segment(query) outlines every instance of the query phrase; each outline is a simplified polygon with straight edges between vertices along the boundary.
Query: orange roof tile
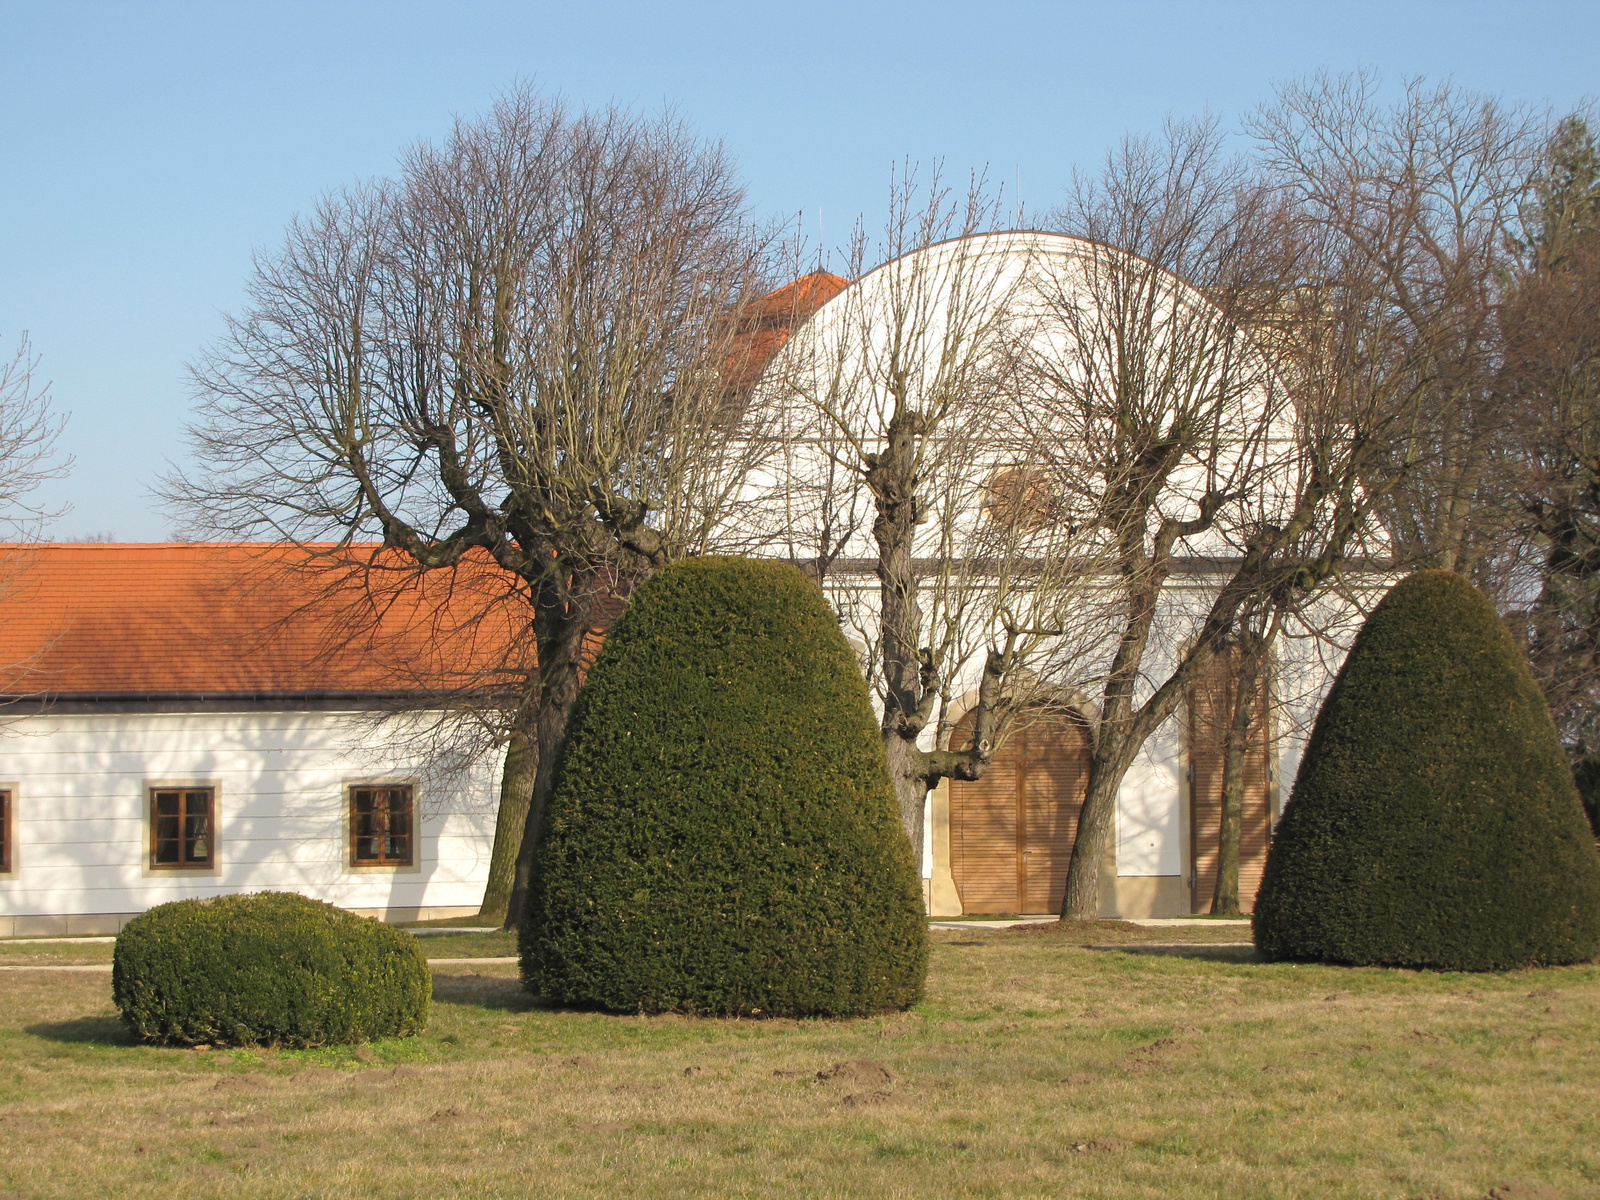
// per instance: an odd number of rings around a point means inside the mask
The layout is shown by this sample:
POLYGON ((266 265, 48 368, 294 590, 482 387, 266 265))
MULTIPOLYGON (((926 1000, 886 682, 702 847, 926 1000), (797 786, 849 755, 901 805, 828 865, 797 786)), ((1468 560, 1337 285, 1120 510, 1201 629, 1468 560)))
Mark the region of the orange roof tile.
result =
POLYGON ((848 279, 823 271, 817 271, 801 277, 770 293, 754 304, 741 319, 726 371, 730 389, 741 392, 753 387, 773 358, 797 328, 812 316, 819 308, 850 285, 848 279))
MULTIPOLYGON (((0 692, 10 695, 89 696, 192 695, 338 695, 443 690, 476 685, 523 664, 527 614, 508 577, 484 560, 420 576, 404 571, 321 573, 310 568, 323 555, 284 544, 186 543, 182 544, 49 544, 0 550, 0 673, 0 692)), ((398 562, 372 546, 354 549, 382 567, 398 562)))

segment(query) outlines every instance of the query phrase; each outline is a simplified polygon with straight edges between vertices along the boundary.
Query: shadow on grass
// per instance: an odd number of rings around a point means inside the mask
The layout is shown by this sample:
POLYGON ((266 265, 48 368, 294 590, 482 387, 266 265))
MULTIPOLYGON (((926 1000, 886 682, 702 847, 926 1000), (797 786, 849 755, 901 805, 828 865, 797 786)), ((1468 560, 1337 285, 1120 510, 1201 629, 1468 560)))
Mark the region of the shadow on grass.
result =
POLYGON ((433 995, 436 1002, 474 1006, 498 1011, 521 1012, 550 1008, 547 1002, 524 991, 520 979, 513 977, 486 976, 471 974, 462 975, 435 973, 433 977, 433 995))
POLYGON ((1177 957, 1220 962, 1265 962, 1253 945, 1159 944, 1128 943, 1117 945, 1089 946, 1089 949, 1147 956, 1177 957))
POLYGON ((135 1040, 119 1019, 112 1016, 76 1018, 70 1021, 38 1023, 24 1027, 24 1032, 42 1039, 59 1043, 125 1046, 135 1045, 135 1040))

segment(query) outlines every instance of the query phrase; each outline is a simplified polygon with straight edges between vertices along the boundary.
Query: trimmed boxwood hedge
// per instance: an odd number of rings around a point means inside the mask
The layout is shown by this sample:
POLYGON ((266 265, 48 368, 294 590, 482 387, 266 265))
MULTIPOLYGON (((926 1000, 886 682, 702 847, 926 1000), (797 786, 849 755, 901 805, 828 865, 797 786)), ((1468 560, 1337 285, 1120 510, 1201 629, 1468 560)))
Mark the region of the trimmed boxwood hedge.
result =
POLYGON ((130 920, 116 939, 112 992, 125 1026, 141 1040, 174 1044, 265 1044, 306 1047, 412 1035, 425 1028, 431 1000, 431 976, 419 942, 409 933, 293 893, 262 893, 164 903, 130 920))
POLYGON ((882 741, 859 667, 820 591, 791 565, 709 556, 669 566, 638 591, 609 633, 573 714, 556 769, 520 943, 525 986, 565 1004, 619 1011, 765 1016, 856 1015, 908 1007, 921 995, 927 954, 920 884, 890 790, 882 741))
POLYGON ((1396 584, 1368 618, 1320 712, 1293 790, 1270 848, 1254 916, 1255 944, 1268 958, 1464 970, 1494 970, 1591 960, 1600 952, 1600 860, 1545 701, 1491 603, 1457 573, 1424 570, 1396 584))

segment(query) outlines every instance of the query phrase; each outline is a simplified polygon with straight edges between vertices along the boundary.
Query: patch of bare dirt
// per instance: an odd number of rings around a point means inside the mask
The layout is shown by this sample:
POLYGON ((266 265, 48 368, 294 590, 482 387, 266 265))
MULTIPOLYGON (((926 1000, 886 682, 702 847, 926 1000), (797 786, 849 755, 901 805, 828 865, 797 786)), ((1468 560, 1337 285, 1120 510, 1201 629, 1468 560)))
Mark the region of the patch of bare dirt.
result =
POLYGON ((1074 1142, 1069 1146, 1073 1152, 1090 1154, 1119 1152, 1126 1148, 1126 1143, 1121 1139, 1113 1137, 1074 1142))
POLYGON ((894 1089, 900 1078, 887 1064, 874 1060, 859 1059, 840 1063, 816 1073, 814 1077, 816 1084, 848 1090, 841 1103, 846 1107, 855 1108, 876 1107, 896 1102, 903 1098, 894 1089))
POLYGON ((1124 1063, 1124 1069, 1133 1073, 1162 1069, 1177 1061, 1196 1053, 1198 1048, 1193 1044, 1170 1037, 1162 1037, 1136 1050, 1124 1063))
POLYGON ((894 1093, 883 1089, 866 1092, 849 1094, 844 1097, 842 1103, 846 1107, 854 1108, 875 1107, 892 1103, 900 1098, 894 1093))
POLYGON ((240 1091, 258 1091, 273 1090, 280 1084, 277 1079, 251 1072, 226 1076, 216 1081, 212 1090, 225 1092, 240 1091))
POLYGON ((379 1095, 405 1090, 413 1080, 420 1077, 422 1073, 418 1068, 407 1066, 397 1066, 387 1069, 377 1069, 351 1072, 345 1088, 346 1094, 359 1095, 379 1095))
POLYGON ((311 1086, 338 1081, 344 1078, 343 1072, 332 1068, 322 1067, 308 1067, 297 1071, 290 1077, 295 1084, 302 1086, 311 1086))
MULTIPOLYGON (((1487 1194, 1475 1200, 1566 1200, 1565 1196, 1555 1189, 1543 1185, 1510 1183, 1494 1186, 1487 1194)), ((1413 1198, 1413 1200, 1450 1200, 1440 1192, 1430 1192, 1413 1198)))
POLYGON ((841 1063, 816 1073, 814 1078, 820 1083, 839 1086, 856 1087, 869 1089, 891 1087, 899 1080, 897 1074, 884 1063, 873 1060, 860 1059, 841 1063))

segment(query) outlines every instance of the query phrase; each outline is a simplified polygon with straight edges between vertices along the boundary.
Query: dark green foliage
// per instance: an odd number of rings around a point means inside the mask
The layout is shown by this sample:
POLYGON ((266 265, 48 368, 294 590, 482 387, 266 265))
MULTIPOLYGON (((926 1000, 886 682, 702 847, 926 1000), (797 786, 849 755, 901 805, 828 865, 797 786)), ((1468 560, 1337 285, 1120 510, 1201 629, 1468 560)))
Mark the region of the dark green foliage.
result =
POLYGON ((859 668, 820 592, 797 569, 780 563, 703 557, 669 567, 640 589, 609 634, 570 722, 549 801, 521 944, 524 981, 529 989, 569 1004, 627 1011, 736 1015, 855 1015, 907 1007, 919 997, 926 967, 925 917, 911 851, 893 803, 882 742, 859 668))
POLYGON ((114 952, 113 997, 128 1028, 142 1040, 179 1044, 267 1044, 304 1047, 413 1035, 426 1025, 431 998, 431 976, 418 940, 406 932, 293 893, 262 893, 166 903, 130 920, 119 935, 114 952))
POLYGON ((1369 617, 1321 710, 1293 791, 1271 846, 1254 917, 1256 945, 1271 958, 1468 970, 1493 970, 1590 960, 1600 953, 1600 860, 1546 705, 1521 656, 1488 600, 1456 573, 1426 570, 1397 584, 1369 617))
POLYGON ((1574 779, 1591 827, 1596 837, 1600 839, 1600 760, 1586 758, 1574 768, 1574 779))

